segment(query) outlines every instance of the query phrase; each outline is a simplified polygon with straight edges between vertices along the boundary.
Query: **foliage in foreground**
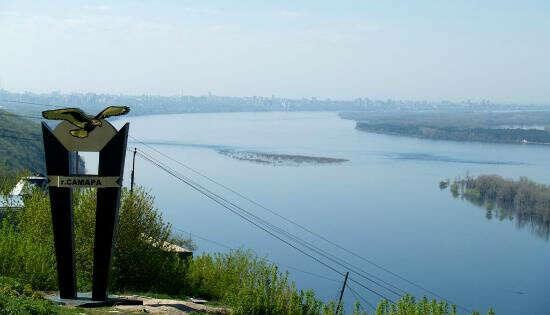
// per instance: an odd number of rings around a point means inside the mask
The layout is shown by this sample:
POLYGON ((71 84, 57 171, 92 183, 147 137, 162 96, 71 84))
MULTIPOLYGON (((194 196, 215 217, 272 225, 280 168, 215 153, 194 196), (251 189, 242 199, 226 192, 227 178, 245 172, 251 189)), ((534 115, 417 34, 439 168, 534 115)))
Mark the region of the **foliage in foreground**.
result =
MULTIPOLYGON (((185 282, 177 279, 184 279, 186 261, 174 253, 166 250, 168 242, 182 245, 187 241, 171 235, 170 226, 164 223, 160 214, 154 207, 152 197, 139 189, 133 196, 124 190, 123 195, 113 259, 111 286, 112 291, 140 290, 145 291, 159 291, 169 293, 177 293, 185 282)), ((37 289, 44 290, 56 289, 56 271, 50 209, 48 196, 36 189, 25 201, 25 207, 20 210, 6 214, 0 226, 0 275, 17 277, 24 280, 37 289)), ((74 203, 75 249, 78 290, 88 292, 91 288, 95 226, 95 192, 91 190, 82 190, 73 192, 74 203)))
MULTIPOLYGON (((398 300, 396 304, 393 304, 386 300, 379 303, 375 313, 377 315, 450 315, 454 315, 458 314, 456 306, 452 305, 451 306, 446 302, 439 302, 435 300, 429 300, 425 297, 417 301, 410 295, 405 295, 398 300)), ((361 312, 357 305, 354 314, 367 314, 361 312)), ((494 311, 491 308, 487 313, 487 315, 495 315, 494 311)), ((471 315, 479 315, 479 312, 474 311, 471 315)))
POLYGON ((76 310, 63 309, 44 299, 27 284, 23 284, 22 282, 12 278, 0 277, 0 314, 12 315, 27 314, 39 315, 56 314, 72 314, 76 313, 76 310))
MULTIPOLYGON (((234 308, 236 313, 248 313, 251 309, 258 313, 294 313, 303 309, 312 314, 321 312, 322 304, 314 295, 312 291, 304 292, 297 290, 285 273, 281 273, 275 265, 270 264, 246 251, 235 251, 226 254, 202 255, 189 260, 167 250, 166 242, 192 246, 189 241, 173 236, 169 225, 164 222, 160 213, 154 206, 153 197, 138 188, 133 194, 123 190, 117 235, 117 241, 114 247, 111 286, 112 292, 151 292, 168 294, 181 297, 192 295, 217 300, 234 308)), ((0 225, 0 275, 18 278, 38 290, 56 290, 56 272, 52 230, 48 196, 36 189, 25 201, 25 207, 18 211, 6 214, 0 225)), ((75 190, 73 194, 74 201, 75 247, 78 291, 89 291, 91 287, 95 225, 95 190, 75 190)))
MULTIPOLYGON (((311 290, 298 290, 286 272, 281 272, 276 265, 258 257, 249 251, 237 250, 221 254, 204 254, 188 260, 166 250, 165 241, 192 247, 191 241, 172 236, 170 225, 164 222, 160 213, 154 206, 154 199, 140 188, 132 194, 123 190, 112 270, 111 291, 120 293, 129 292, 149 292, 177 297, 195 296, 217 301, 229 306, 234 314, 336 314, 335 302, 322 303, 311 290)), ((56 272, 51 221, 48 196, 36 189, 26 200, 24 209, 5 215, 0 225, 0 275, 16 278, 36 290, 56 290, 56 272)), ((91 190, 75 190, 73 196, 75 205, 74 210, 77 278, 79 291, 89 291, 91 287, 95 225, 95 192, 91 190)), ((376 315, 409 314, 408 311, 417 308, 424 311, 423 299, 417 304, 409 297, 405 297, 394 307, 382 302, 376 311, 376 315)), ((13 298, 22 298, 23 305, 27 297, 23 295, 4 294, 0 292, 0 299, 9 305, 14 302, 13 298)), ((38 301, 35 307, 41 307, 50 312, 52 306, 45 301, 38 301)), ((409 313, 414 314, 450 314, 435 309, 430 313, 409 313)), ((357 304, 355 314, 362 314, 361 305, 357 304)), ((19 313, 43 314, 38 312, 23 311, 19 313)))
POLYGON ((232 307, 233 312, 240 314, 334 314, 336 306, 333 302, 324 304, 316 298, 312 290, 297 290, 294 283, 290 282, 287 273, 280 272, 277 266, 246 251, 237 250, 229 253, 209 255, 205 254, 196 258, 190 263, 187 277, 189 288, 191 288, 190 294, 219 300, 232 307))

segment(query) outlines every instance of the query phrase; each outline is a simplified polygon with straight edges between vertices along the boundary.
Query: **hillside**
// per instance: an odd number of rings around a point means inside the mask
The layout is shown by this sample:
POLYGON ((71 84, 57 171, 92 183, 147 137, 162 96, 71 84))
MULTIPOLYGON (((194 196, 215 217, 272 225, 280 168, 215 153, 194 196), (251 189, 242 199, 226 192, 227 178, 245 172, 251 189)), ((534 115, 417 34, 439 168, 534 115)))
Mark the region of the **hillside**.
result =
MULTIPOLYGON (((40 292, 54 293, 58 288, 57 283, 54 247, 48 197, 38 190, 26 201, 22 210, 11 213, 0 220, 0 314, 139 314, 143 313, 170 314, 220 313, 230 310, 230 314, 280 314, 343 315, 344 311, 336 311, 337 304, 335 300, 323 300, 310 289, 300 289, 283 267, 256 255, 253 250, 235 249, 224 252, 195 254, 191 256, 182 256, 172 250, 170 244, 177 244, 196 251, 193 241, 172 230, 172 226, 161 217, 163 212, 154 205, 154 196, 138 186, 132 193, 126 188, 122 192, 116 240, 114 244, 110 286, 110 292, 143 300, 144 305, 138 308, 118 306, 91 310, 79 309, 72 307, 59 308, 41 298, 40 292), (190 297, 204 299, 211 304, 202 307, 188 302, 190 297)), ((73 190, 73 199, 75 204, 74 219, 75 261, 78 290, 83 293, 92 289, 95 214, 97 205, 95 190, 73 190)), ((438 315, 457 315, 456 306, 444 301, 430 300, 426 297, 414 298, 405 292, 394 304, 384 299, 378 301, 375 315, 415 314, 438 315)), ((346 314, 367 315, 360 301, 345 308, 354 310, 346 314)), ((360 281, 350 280, 359 286, 364 286, 360 281)), ((491 308, 486 314, 495 315, 491 308)), ((481 315, 477 312, 467 312, 473 315, 481 315)), ((365 305, 370 302, 363 298, 365 305)))
POLYGON ((44 155, 40 127, 39 123, 13 114, 0 109, 0 168, 9 171, 18 171, 23 169, 27 169, 33 172, 45 173, 44 155))

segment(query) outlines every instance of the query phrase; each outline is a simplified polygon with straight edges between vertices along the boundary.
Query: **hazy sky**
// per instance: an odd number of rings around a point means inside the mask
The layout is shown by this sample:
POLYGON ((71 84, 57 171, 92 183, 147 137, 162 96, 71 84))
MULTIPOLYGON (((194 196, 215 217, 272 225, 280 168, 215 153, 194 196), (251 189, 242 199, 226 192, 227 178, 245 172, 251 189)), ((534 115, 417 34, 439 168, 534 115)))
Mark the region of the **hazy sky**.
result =
POLYGON ((325 97, 344 99, 360 97, 440 100, 488 99, 497 101, 550 103, 550 1, 465 1, 319 1, 182 1, 25 1, 0 0, 0 85, 7 90, 43 92, 58 90, 64 92, 93 92, 203 95, 210 91, 215 94, 240 96, 325 97))

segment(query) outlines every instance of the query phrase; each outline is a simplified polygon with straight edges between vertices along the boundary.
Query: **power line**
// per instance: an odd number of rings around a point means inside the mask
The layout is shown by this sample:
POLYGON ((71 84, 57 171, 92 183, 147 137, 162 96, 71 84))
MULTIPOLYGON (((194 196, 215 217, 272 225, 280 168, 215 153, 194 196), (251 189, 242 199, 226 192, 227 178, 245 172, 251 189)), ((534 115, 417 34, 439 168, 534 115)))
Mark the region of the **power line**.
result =
MULTIPOLYGON (((275 263, 282 266, 302 273, 311 275, 320 278, 334 282, 341 282, 338 280, 314 273, 297 268, 287 265, 271 261, 266 258, 262 258, 265 260, 272 263, 275 263)), ((189 232, 176 227, 172 227, 176 230, 182 232, 211 243, 234 251, 234 248, 216 241, 203 237, 194 233, 189 232)), ((351 290, 357 301, 358 300, 362 300, 370 307, 374 310, 375 308, 371 303, 353 289, 351 287, 347 282, 346 287, 351 290)))
POLYGON ((375 310, 377 309, 367 300, 353 289, 348 283, 346 286, 352 293, 355 297, 357 299, 361 299, 364 303, 372 309, 375 310))
MULTIPOLYGON (((318 277, 319 278, 334 282, 339 282, 341 281, 332 278, 326 277, 325 276, 314 273, 307 271, 302 270, 294 267, 283 264, 277 263, 278 264, 285 267, 302 273, 307 274, 318 277)), ((272 260, 271 262, 273 262, 272 260)))
MULTIPOLYGON (((380 265, 373 262, 369 259, 365 258, 358 254, 328 239, 304 226, 281 215, 275 211, 266 207, 238 192, 220 183, 205 175, 182 163, 168 156, 143 142, 138 140, 138 142, 150 148, 165 157, 179 164, 189 170, 199 175, 233 193, 259 207, 275 215, 289 223, 298 227, 303 230, 348 253, 398 278, 403 281, 450 303, 456 305, 462 309, 471 312, 470 310, 449 300, 433 291, 426 288, 380 265)), ((0 102, 18 103, 37 106, 56 107, 61 107, 61 106, 49 104, 12 100, 0 100, 0 102)), ((14 116, 18 116, 36 119, 42 119, 42 117, 18 115, 12 115, 14 116)), ((383 282, 402 291, 404 291, 388 283, 383 282)), ((379 281, 383 281, 380 278, 379 281)))
POLYGON ((34 139, 21 137, 5 135, 0 135, 0 137, 5 138, 17 140, 28 141, 36 142, 41 140, 36 138, 34 139))
POLYGON ((192 188, 205 196, 248 222, 257 227, 296 250, 320 263, 338 274, 342 275, 344 274, 333 267, 325 263, 317 258, 298 248, 292 244, 278 236, 264 227, 250 219, 244 216, 221 201, 219 199, 225 200, 224 199, 208 191, 204 191, 200 186, 193 183, 175 174, 167 168, 146 156, 138 153, 141 157, 153 164, 167 173, 172 176, 186 184, 192 188))
POLYGON ((15 114, 7 112, 5 113, 0 113, 0 116, 16 117, 20 117, 34 119, 43 119, 42 117, 36 116, 27 115, 19 114, 15 114))
MULTIPOLYGON (((25 132, 17 130, 8 129, 4 128, 0 128, 0 131, 7 132, 23 134, 27 134, 29 132, 25 132)), ((33 135, 41 139, 42 139, 42 136, 38 134, 30 134, 33 135)))
POLYGON ((189 232, 176 227, 172 227, 176 230, 180 231, 180 232, 189 234, 191 237, 192 235, 207 242, 209 242, 218 246, 223 247, 229 249, 233 249, 233 248, 227 245, 205 238, 194 233, 189 232))
MULTIPOLYGON (((364 257, 338 244, 302 225, 290 219, 250 198, 239 192, 221 183, 206 175, 183 163, 167 155, 148 144, 134 137, 130 136, 134 140, 159 154, 164 157, 180 165, 190 171, 227 190, 255 205, 310 234, 365 262, 385 272, 390 274, 399 279, 434 296, 453 304, 468 312, 472 312, 467 308, 462 306, 423 286, 396 273, 381 265, 374 262, 370 259, 364 257)), ((370 274, 378 280, 383 282, 401 291, 404 291, 370 274)))
MULTIPOLYGON (((272 261, 266 258, 261 258, 269 262, 277 264, 285 267, 302 273, 311 275, 320 278, 334 282, 339 282, 341 281, 335 279, 307 271, 298 268, 272 261)), ((201 239, 205 241, 219 246, 225 248, 232 250, 236 249, 229 246, 216 241, 211 240, 193 233, 186 231, 183 230, 176 227, 173 227, 174 229, 183 233, 186 233, 197 238, 201 239)))
POLYGON ((30 105, 38 106, 55 107, 61 107, 61 106, 49 104, 39 103, 31 102, 16 100, 7 100, 1 99, 0 102, 15 103, 30 105))
MULTIPOLYGON (((357 271, 354 266, 343 260, 338 258, 331 254, 326 252, 312 244, 270 223, 235 204, 218 195, 215 195, 227 202, 232 206, 247 214, 247 215, 251 217, 280 234, 290 239, 294 242, 325 258, 334 263, 352 271, 361 277, 385 290, 394 294, 399 297, 401 294, 391 289, 368 277, 368 276, 375 278, 379 281, 397 289, 405 293, 405 291, 377 277, 363 271, 359 268, 360 271, 357 271), (365 276, 363 273, 369 275, 365 276)), ((141 150, 138 154, 145 156, 141 150)), ((206 190, 202 185, 196 184, 206 190)), ((178 173, 178 172, 172 169, 172 171, 178 173)), ((153 157, 147 156, 151 158, 153 157)))
POLYGON ((4 132, 11 133, 12 135, 5 134, 0 134, 0 137, 9 138, 17 140, 30 141, 42 141, 42 137, 40 135, 36 134, 35 135, 22 132, 9 129, 1 128, 0 127, 0 132, 4 132), (29 136, 34 136, 33 138, 29 138, 29 136), (23 136, 18 136, 20 135, 25 135, 23 136), (15 135, 13 135, 13 134, 17 134, 15 135))
POLYGON ((255 219, 260 221, 264 224, 268 226, 291 239, 295 242, 301 244, 301 245, 335 263, 342 266, 347 269, 355 273, 361 277, 390 292, 398 296, 406 293, 406 291, 374 275, 369 273, 354 265, 323 250, 307 241, 303 240, 288 232, 268 222, 232 203, 230 203, 234 206, 239 208, 250 216, 254 217, 255 219), (380 282, 394 289, 388 288, 378 282, 380 282), (378 280, 376 281, 372 280, 371 278, 378 280), (395 290, 402 292, 400 293, 396 292, 395 290))
MULTIPOLYGON (((274 237, 280 241, 291 247, 340 275, 343 276, 344 274, 335 268, 303 250, 277 235, 265 227, 237 211, 228 205, 227 203, 232 204, 224 198, 212 192, 198 184, 181 177, 165 166, 141 153, 138 155, 163 170, 170 175, 181 181, 213 201, 260 229, 274 237)), ((354 282, 383 299, 394 302, 390 299, 374 290, 355 280, 354 282)))

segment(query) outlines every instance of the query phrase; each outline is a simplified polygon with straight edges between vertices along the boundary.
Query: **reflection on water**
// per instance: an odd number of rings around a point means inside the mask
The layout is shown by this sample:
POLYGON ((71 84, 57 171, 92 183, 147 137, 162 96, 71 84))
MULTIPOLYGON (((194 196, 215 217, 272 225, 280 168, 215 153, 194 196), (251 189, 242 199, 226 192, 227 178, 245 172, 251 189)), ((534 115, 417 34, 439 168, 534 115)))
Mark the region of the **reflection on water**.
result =
POLYGON ((515 221, 515 227, 518 229, 528 229, 533 234, 541 238, 547 242, 550 238, 550 222, 544 220, 542 215, 528 212, 521 212, 514 209, 516 208, 507 208, 496 206, 494 202, 484 202, 464 194, 461 198, 487 210, 485 216, 487 220, 497 220, 501 222, 506 221, 515 221))

